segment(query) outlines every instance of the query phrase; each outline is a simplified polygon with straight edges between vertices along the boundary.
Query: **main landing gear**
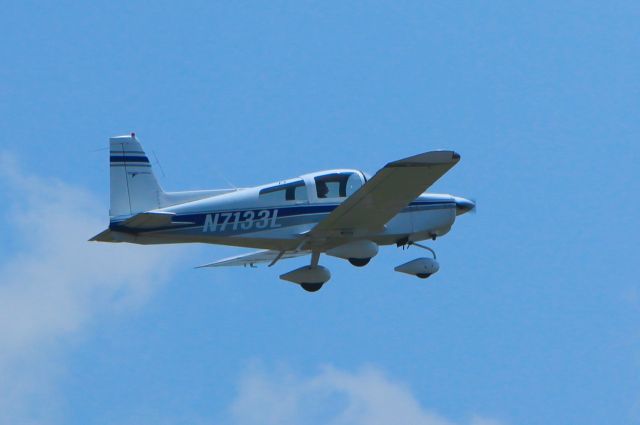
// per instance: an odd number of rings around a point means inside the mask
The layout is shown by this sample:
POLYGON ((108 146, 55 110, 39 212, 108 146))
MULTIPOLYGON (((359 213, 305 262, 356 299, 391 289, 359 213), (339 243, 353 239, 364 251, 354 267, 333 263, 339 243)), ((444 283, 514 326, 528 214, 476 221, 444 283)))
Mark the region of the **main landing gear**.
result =
POLYGON ((324 284, 330 279, 331 275, 329 269, 318 264, 320 255, 320 252, 313 252, 310 265, 302 267, 287 273, 280 276, 280 278, 300 285, 305 291, 311 292, 315 292, 321 289, 324 284))
POLYGON ((353 265, 357 267, 363 267, 367 265, 370 262, 371 258, 349 258, 348 261, 353 265))
POLYGON ((301 283, 300 285, 305 291, 310 292, 315 292, 321 289, 324 284, 325 283, 301 283))

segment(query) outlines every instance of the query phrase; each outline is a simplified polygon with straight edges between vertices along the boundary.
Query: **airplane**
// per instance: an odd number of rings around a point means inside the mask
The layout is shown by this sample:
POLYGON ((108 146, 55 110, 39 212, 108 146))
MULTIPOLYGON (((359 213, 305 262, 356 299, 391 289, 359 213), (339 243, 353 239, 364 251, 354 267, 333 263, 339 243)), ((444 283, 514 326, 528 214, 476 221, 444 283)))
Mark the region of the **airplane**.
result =
POLYGON ((460 161, 460 154, 450 150, 431 151, 388 163, 373 176, 354 169, 336 169, 316 172, 289 179, 253 187, 173 192, 165 192, 158 183, 149 160, 135 134, 110 137, 110 225, 90 241, 144 244, 203 243, 253 248, 258 251, 226 258, 199 267, 246 266, 269 262, 269 268, 281 260, 309 255, 310 264, 281 275, 281 279, 297 284, 308 292, 318 291, 331 277, 330 270, 318 263, 321 253, 347 260, 354 266, 363 267, 378 253, 379 246, 392 245, 405 248, 415 246, 428 250, 433 258, 421 257, 398 266, 393 270, 426 279, 440 269, 434 251, 419 241, 438 238, 448 233, 457 217, 476 208, 474 201, 453 195, 425 193, 429 187, 460 161))

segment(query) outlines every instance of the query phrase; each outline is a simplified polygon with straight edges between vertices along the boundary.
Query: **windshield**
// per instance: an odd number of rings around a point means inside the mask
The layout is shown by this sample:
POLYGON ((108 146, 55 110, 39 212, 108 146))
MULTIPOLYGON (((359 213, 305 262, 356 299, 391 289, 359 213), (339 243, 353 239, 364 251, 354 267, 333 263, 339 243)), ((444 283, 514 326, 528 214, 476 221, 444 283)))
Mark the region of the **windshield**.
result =
POLYGON ((362 186, 362 179, 357 173, 349 172, 345 172, 341 173, 333 173, 315 177, 316 191, 317 197, 320 199, 344 198, 349 196, 362 186))

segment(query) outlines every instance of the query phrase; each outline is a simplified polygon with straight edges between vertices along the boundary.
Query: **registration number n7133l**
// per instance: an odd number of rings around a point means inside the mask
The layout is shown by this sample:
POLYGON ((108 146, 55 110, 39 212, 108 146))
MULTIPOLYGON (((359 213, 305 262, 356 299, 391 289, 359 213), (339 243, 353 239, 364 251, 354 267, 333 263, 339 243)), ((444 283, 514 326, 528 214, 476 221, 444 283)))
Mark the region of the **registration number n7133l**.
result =
POLYGON ((219 232, 241 230, 277 228, 282 226, 276 222, 278 215, 278 209, 272 210, 261 210, 257 211, 253 210, 230 212, 223 212, 210 214, 206 214, 202 232, 219 232))

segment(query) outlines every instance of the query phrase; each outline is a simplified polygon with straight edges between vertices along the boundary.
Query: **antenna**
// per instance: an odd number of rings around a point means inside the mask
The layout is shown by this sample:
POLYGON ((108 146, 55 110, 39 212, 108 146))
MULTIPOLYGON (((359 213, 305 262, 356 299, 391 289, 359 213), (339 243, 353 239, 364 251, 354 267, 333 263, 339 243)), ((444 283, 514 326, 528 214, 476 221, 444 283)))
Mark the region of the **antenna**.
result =
MULTIPOLYGON (((155 152, 155 151, 152 150, 153 156, 154 154, 155 162, 158 166, 161 172, 163 178, 166 178, 166 176, 159 160, 155 152)), ((134 135, 134 133, 131 134, 134 135)))
POLYGON ((237 186, 236 186, 230 181, 217 169, 215 169, 216 173, 216 174, 230 186, 234 189, 238 189, 237 186))

